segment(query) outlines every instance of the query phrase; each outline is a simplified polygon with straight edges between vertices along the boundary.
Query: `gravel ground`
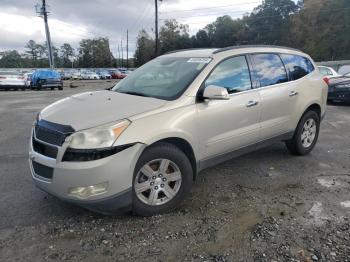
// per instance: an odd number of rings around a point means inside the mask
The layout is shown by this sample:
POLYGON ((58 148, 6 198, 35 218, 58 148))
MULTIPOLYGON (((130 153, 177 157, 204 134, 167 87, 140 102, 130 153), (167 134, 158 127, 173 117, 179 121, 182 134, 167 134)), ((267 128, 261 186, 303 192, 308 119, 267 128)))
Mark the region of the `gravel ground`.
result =
POLYGON ((27 162, 28 145, 31 125, 37 111, 60 98, 79 92, 103 89, 114 83, 103 81, 73 82, 73 89, 67 81, 64 91, 52 91, 0 92, 0 261, 43 261, 66 260, 105 261, 340 261, 350 261, 350 107, 345 105, 328 105, 326 120, 322 124, 319 142, 311 154, 304 157, 290 156, 283 144, 276 144, 264 149, 232 160, 201 172, 188 199, 174 212, 149 218, 134 217, 128 214, 121 216, 102 216, 60 201, 35 188, 32 182, 27 162))

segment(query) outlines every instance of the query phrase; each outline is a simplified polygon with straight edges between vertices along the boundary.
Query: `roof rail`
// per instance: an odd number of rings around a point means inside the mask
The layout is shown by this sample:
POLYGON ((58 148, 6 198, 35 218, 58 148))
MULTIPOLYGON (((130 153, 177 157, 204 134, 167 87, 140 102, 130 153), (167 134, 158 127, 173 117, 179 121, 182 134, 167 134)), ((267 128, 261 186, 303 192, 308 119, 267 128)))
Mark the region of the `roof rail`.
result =
POLYGON ((188 51, 200 50, 213 49, 217 49, 215 48, 189 48, 185 49, 181 49, 170 51, 165 53, 164 55, 171 54, 179 52, 188 51))
POLYGON ((280 48, 292 50, 296 51, 300 51, 300 50, 293 48, 281 46, 273 45, 239 45, 235 46, 232 46, 219 49, 214 51, 213 54, 215 54, 226 51, 231 50, 243 48, 252 48, 259 47, 276 48, 280 48))

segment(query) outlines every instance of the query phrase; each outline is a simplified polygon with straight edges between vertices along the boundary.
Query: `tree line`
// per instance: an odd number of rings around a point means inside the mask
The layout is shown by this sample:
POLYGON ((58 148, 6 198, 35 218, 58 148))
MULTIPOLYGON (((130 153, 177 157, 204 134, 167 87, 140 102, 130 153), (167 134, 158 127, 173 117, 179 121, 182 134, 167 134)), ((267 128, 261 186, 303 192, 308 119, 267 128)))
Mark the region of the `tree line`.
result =
MULTIPOLYGON (((181 24, 173 19, 167 20, 161 28, 159 38, 160 54, 175 50, 187 48, 200 48, 213 47, 217 48, 238 45, 257 44, 280 45, 298 48, 309 54, 317 61, 324 61, 350 59, 350 0, 308 0, 296 2, 289 0, 264 0, 262 4, 258 6, 251 12, 238 19, 234 19, 227 15, 219 17, 214 22, 209 24, 192 36, 189 35, 188 25, 181 24)), ((135 54, 135 62, 138 67, 155 56, 154 51, 155 40, 143 29, 139 34, 137 40, 137 48, 135 54)))
MULTIPOLYGON (((126 59, 118 59, 114 58, 110 49, 109 40, 108 38, 96 38, 94 39, 85 39, 81 40, 77 49, 73 48, 69 43, 64 43, 59 47, 53 46, 52 49, 55 67, 58 68, 73 68, 71 67, 87 68, 122 67, 127 65, 126 59)), ((20 53, 16 50, 5 51, 0 53, 0 68, 45 68, 49 67, 48 56, 48 50, 46 42, 43 44, 37 43, 33 40, 29 40, 25 47, 25 53, 20 53)), ((133 59, 129 59, 129 66, 133 67, 133 59)))
MULTIPOLYGON (((170 51, 189 48, 202 48, 213 47, 218 48, 236 45, 257 44, 282 45, 297 48, 309 54, 317 61, 324 61, 350 59, 350 0, 306 0, 297 2, 290 0, 265 0, 250 13, 245 14, 242 18, 234 19, 228 15, 220 16, 213 22, 201 29, 194 35, 190 36, 188 25, 180 23, 174 19, 166 20, 159 30, 159 54, 155 54, 155 40, 146 30, 142 30, 138 33, 136 50, 134 56, 129 62, 130 67, 142 65, 156 56, 170 51)), ((112 67, 126 65, 126 61, 114 58, 111 52, 108 38, 97 38, 95 39, 84 39, 80 41, 79 46, 76 50, 70 44, 65 43, 59 48, 53 46, 53 54, 56 67, 112 67)), ((47 50, 46 44, 39 44, 31 40, 25 45, 26 51, 21 54, 15 50, 11 50, 0 53, 0 67, 48 67, 47 50)))

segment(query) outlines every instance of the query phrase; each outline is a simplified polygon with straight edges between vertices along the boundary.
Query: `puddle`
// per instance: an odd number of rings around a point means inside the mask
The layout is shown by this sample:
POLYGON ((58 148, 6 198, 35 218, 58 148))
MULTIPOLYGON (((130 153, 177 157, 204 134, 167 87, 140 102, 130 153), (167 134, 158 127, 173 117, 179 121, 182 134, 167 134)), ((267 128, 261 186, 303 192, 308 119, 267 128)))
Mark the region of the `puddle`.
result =
POLYGON ((308 212, 310 216, 311 216, 314 223, 319 226, 323 224, 324 222, 328 217, 323 214, 323 206, 321 202, 316 202, 308 212))
POLYGON ((317 181, 319 184, 323 186, 328 188, 332 187, 336 187, 341 185, 342 184, 334 179, 336 178, 319 178, 317 181))
POLYGON ((322 168, 327 168, 327 169, 331 168, 331 165, 324 163, 319 163, 319 166, 322 168))
POLYGON ((350 208, 350 200, 345 201, 340 203, 341 206, 346 208, 350 208))

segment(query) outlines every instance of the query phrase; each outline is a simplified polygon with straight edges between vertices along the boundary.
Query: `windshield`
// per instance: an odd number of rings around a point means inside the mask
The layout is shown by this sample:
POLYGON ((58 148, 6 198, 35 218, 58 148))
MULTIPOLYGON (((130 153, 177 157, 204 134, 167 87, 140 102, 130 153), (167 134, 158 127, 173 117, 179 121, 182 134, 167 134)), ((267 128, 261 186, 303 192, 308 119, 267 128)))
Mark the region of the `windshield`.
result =
POLYGON ((117 84, 112 90, 117 92, 143 96, 157 98, 167 100, 173 100, 177 98, 186 90, 189 85, 201 71, 211 60, 210 58, 201 58, 167 57, 159 57, 146 64, 131 74, 126 78, 117 84))

